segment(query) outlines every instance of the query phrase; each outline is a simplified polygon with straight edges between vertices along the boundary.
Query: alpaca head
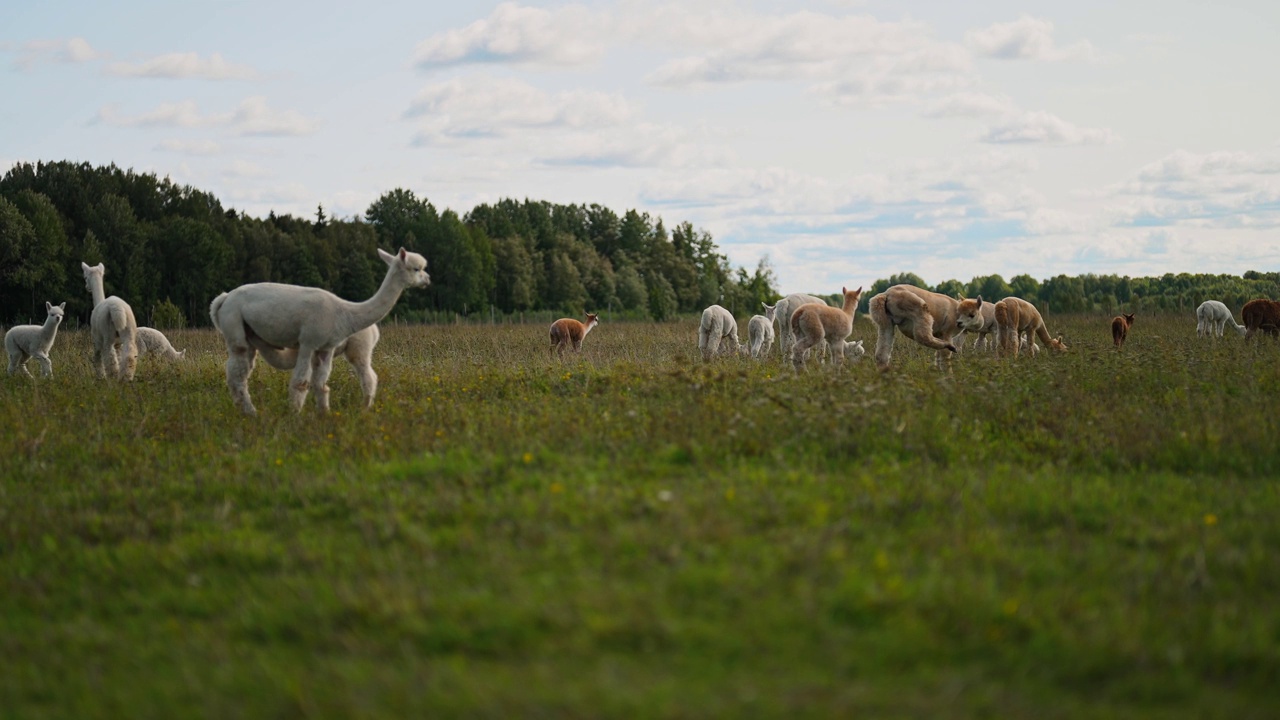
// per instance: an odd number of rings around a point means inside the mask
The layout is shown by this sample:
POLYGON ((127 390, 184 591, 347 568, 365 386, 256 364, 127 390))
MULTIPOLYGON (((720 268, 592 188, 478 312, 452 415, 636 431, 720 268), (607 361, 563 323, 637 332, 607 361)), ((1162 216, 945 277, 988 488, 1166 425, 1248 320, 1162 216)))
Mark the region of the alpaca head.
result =
POLYGON ((848 344, 845 347, 844 354, 846 359, 851 359, 855 360, 859 359, 865 355, 866 351, 862 339, 848 344))
POLYGON ((47 320, 52 319, 55 327, 59 325, 65 314, 65 302, 58 305, 54 305, 46 301, 47 320))
POLYGON ((1050 348, 1059 352, 1066 352, 1068 348, 1063 341, 1063 336, 1060 335, 1056 338, 1051 338, 1048 343, 1050 348))
POLYGON ((394 271, 401 275, 405 287, 427 287, 430 283, 430 277, 426 271, 427 261, 422 255, 407 251, 402 246, 397 254, 388 253, 379 248, 378 253, 385 263, 394 271))
POLYGON ((1131 327, 1134 321, 1135 315, 1133 314, 1123 314, 1125 321, 1126 326, 1130 326, 1131 327))
POLYGON ((770 305, 762 301, 762 305, 765 311, 764 315, 770 322, 774 322, 777 304, 770 305))
POLYGON ((963 330, 977 330, 981 328, 984 322, 981 310, 984 303, 980 295, 975 298, 969 299, 962 298, 958 304, 956 321, 958 326, 963 330))
POLYGON ((586 320, 585 327, 589 329, 599 324, 598 315, 593 313, 586 313, 586 320))
POLYGON ((862 293, 863 289, 860 285, 856 290, 851 291, 844 287, 842 287, 842 292, 845 305, 852 303, 856 307, 862 293))
POLYGON ((86 288, 92 292, 95 278, 99 284, 105 274, 105 267, 102 262, 95 266, 90 266, 82 261, 82 270, 85 280, 86 288))

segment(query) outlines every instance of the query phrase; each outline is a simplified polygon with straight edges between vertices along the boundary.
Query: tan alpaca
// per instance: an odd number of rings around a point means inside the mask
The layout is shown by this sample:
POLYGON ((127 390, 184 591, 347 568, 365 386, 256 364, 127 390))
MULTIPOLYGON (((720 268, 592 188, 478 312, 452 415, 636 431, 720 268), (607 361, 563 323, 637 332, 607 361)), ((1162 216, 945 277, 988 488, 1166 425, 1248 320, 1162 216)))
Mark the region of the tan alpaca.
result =
POLYGON ((900 284, 890 287, 870 300, 869 313, 878 330, 875 358, 877 366, 882 371, 888 369, 891 359, 895 327, 922 345, 936 350, 935 365, 942 367, 956 350, 952 340, 961 330, 957 322, 959 301, 954 298, 906 284, 900 284))
POLYGON ((1124 314, 1114 317, 1111 324, 1113 342, 1117 350, 1122 348, 1127 338, 1128 329, 1132 326, 1135 316, 1134 314, 1124 314))
POLYGON ((998 328, 998 341, 1000 355, 1017 357, 1019 351, 1021 335, 1025 332, 1029 337, 1033 347, 1036 336, 1048 347, 1059 352, 1064 352, 1069 348, 1063 343, 1061 334, 1058 338, 1053 338, 1049 335, 1039 311, 1030 303, 1017 297, 1008 297, 996 303, 996 316, 998 328))
POLYGON ((792 314, 789 324, 791 332, 795 339, 792 354, 793 365, 798 370, 803 367, 806 352, 824 339, 830 348, 834 364, 842 363, 845 356, 846 339, 851 335, 858 302, 863 291, 861 287, 853 291, 842 288, 843 303, 841 308, 830 307, 824 303, 809 303, 799 306, 792 314))
POLYGON ((590 313, 586 313, 586 324, 573 318, 561 318, 553 323, 550 330, 551 351, 561 356, 571 346, 575 352, 580 352, 583 339, 598 323, 598 315, 590 313))
POLYGON ((976 334, 978 337, 974 344, 975 349, 980 346, 988 350, 994 349, 997 329, 994 303, 984 301, 980 295, 975 298, 968 299, 960 297, 957 307, 957 324, 959 328, 958 334, 952 338, 952 342, 959 351, 963 349, 964 339, 963 334, 967 332, 976 334))

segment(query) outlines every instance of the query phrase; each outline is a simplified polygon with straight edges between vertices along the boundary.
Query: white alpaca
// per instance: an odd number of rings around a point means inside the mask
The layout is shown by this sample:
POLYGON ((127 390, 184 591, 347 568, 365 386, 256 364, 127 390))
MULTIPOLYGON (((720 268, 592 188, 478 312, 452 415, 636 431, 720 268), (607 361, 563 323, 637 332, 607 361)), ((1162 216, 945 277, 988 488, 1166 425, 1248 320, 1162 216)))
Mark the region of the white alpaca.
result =
POLYGON ((995 304, 991 302, 984 302, 980 295, 972 299, 961 298, 957 310, 956 323, 960 331, 952 337, 952 344, 959 350, 963 349, 965 332, 974 333, 977 337, 973 346, 977 350, 981 344, 983 349, 995 350, 998 328, 995 316, 995 304))
POLYGON ((91 315, 90 329, 95 350, 92 358, 97 376, 101 378, 110 376, 123 380, 131 381, 135 375, 138 352, 137 341, 137 322, 129 304, 117 296, 104 297, 103 280, 105 268, 101 262, 93 268, 82 262, 82 268, 87 288, 91 293, 94 305, 91 315))
MULTIPOLYGON (((347 359, 360 382, 365 408, 372 408, 378 385, 378 377, 372 366, 371 360, 373 352, 380 339, 379 326, 374 324, 352 335, 334 348, 334 355, 342 355, 347 359)), ((274 348, 255 338, 250 340, 264 360, 275 369, 282 370, 296 370, 298 351, 292 348, 274 348)))
POLYGON ((775 339, 775 334, 773 323, 776 312, 776 306, 770 306, 764 303, 765 315, 754 315, 750 320, 748 326, 748 352, 752 358, 761 359, 767 355, 775 339))
POLYGON ((185 356, 185 349, 177 352, 166 336, 160 330, 143 326, 137 328, 138 353, 140 357, 147 354, 158 354, 171 360, 182 360, 185 356))
POLYGON ((1214 300, 1206 300, 1196 310, 1197 321, 1197 337, 1211 336, 1222 337, 1227 322, 1243 337, 1248 330, 1244 326, 1237 324, 1231 312, 1222 302, 1214 300))
POLYGON ((48 355, 54 343, 58 327, 64 316, 65 302, 55 306, 46 301, 47 318, 43 325, 20 325, 12 327, 6 332, 4 342, 9 359, 8 372, 11 376, 20 371, 24 375, 31 377, 26 365, 28 359, 33 358, 40 364, 44 377, 52 377, 52 363, 48 355))
POLYGON ((712 305, 704 310, 701 318, 699 330, 699 346, 704 360, 708 360, 720 352, 723 343, 725 353, 738 354, 740 345, 738 336, 736 319, 728 310, 718 305, 712 305))
POLYGON ((402 248, 394 255, 378 249, 379 255, 388 266, 388 271, 377 292, 365 302, 350 302, 322 289, 274 283, 259 283, 244 285, 214 299, 209 313, 216 329, 222 334, 228 349, 226 369, 227 383, 235 404, 246 414, 257 414, 248 390, 248 382, 259 348, 296 350, 294 370, 289 387, 290 401, 295 410, 300 411, 312 386, 316 388, 317 404, 321 411, 329 410, 329 390, 327 383, 335 349, 353 335, 377 323, 390 311, 406 288, 428 286, 429 280, 426 258, 402 248))
POLYGON ((781 352, 784 359, 792 350, 795 340, 790 324, 791 317, 798 308, 803 305, 813 303, 828 305, 826 301, 816 296, 800 293, 793 293, 779 300, 775 306, 775 318, 779 325, 777 337, 781 352))

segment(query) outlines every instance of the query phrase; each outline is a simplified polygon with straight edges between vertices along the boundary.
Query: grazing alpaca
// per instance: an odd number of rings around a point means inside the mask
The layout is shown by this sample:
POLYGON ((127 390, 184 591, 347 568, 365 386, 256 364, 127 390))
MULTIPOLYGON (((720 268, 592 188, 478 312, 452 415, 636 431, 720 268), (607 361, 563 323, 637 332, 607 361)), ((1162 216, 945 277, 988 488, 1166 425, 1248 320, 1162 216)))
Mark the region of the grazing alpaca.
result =
POLYGON ((775 334, 773 323, 777 306, 770 306, 764 303, 765 315, 755 315, 750 319, 748 327, 748 343, 750 356, 759 360, 768 354, 775 339, 775 334))
POLYGON ((185 349, 177 352, 166 336, 160 331, 153 328, 143 326, 137 328, 138 353, 140 357, 147 354, 158 354, 171 360, 182 360, 185 356, 185 349))
POLYGON ((995 309, 998 327, 998 343, 1001 356, 1017 356, 1025 333, 1031 344, 1031 353, 1034 358, 1038 351, 1034 344, 1037 336, 1046 346, 1059 352, 1064 352, 1068 349, 1061 337, 1053 338, 1049 335, 1039 311, 1030 303, 1017 297, 1008 297, 996 303, 995 309))
POLYGON ((703 311, 700 322, 698 338, 698 345, 704 360, 708 360, 720 353, 722 344, 726 354, 738 354, 740 345, 737 330, 736 320, 730 311, 718 305, 711 305, 703 311))
POLYGON ((91 315, 90 327, 94 346, 93 362, 97 376, 101 378, 109 376, 128 381, 132 380, 136 371, 136 363, 138 354, 137 325, 134 314, 128 303, 116 296, 104 297, 103 279, 106 267, 101 263, 92 267, 82 262, 82 268, 87 288, 91 293, 94 305, 91 315))
POLYGON ((575 352, 581 352, 581 344, 586 335, 599 323, 597 314, 587 313, 585 324, 573 318, 561 318, 553 323, 550 330, 551 351, 557 353, 562 357, 566 349, 571 346, 575 352))
POLYGON ((800 293, 793 293, 779 300, 774 307, 775 312, 774 317, 778 324, 778 331, 776 336, 780 349, 781 355, 785 358, 787 354, 791 352, 795 340, 790 327, 790 318, 800 306, 813 303, 827 305, 826 301, 816 296, 800 293))
POLYGON ((888 369, 891 358, 895 327, 922 345, 935 350, 935 365, 941 368, 950 358, 949 354, 957 351, 951 340, 958 334, 957 313, 958 301, 951 297, 905 284, 892 286, 870 300, 870 315, 878 330, 875 358, 877 367, 883 371, 888 369))
POLYGON ((1134 321, 1134 314, 1123 314, 1113 318, 1111 326, 1113 342, 1117 350, 1122 348, 1126 340, 1128 331, 1134 321))
POLYGON ((1242 309, 1242 320, 1246 328, 1245 338, 1250 339, 1260 330, 1274 336, 1280 333, 1280 303, 1267 299, 1255 299, 1246 303, 1242 309))
POLYGON ((792 351, 793 366, 799 371, 803 366, 806 352, 824 339, 831 349, 834 363, 842 363, 846 355, 846 339, 852 334, 857 305, 862 293, 862 288, 852 291, 842 288, 843 298, 842 308, 833 308, 824 303, 810 303, 802 305, 793 312, 789 324, 795 341, 792 351))
POLYGON ((377 292, 365 302, 350 302, 322 289, 275 283, 258 283, 243 285, 214 299, 210 307, 210 317, 226 342, 228 353, 226 368, 227 384, 236 405, 246 414, 257 414, 248 390, 248 380, 260 347, 277 350, 296 349, 294 369, 289 386, 290 401, 295 410, 300 411, 313 384, 317 389, 317 405, 321 411, 328 411, 329 392, 327 385, 335 349, 351 336, 380 321, 394 306, 405 289, 430 285, 426 259, 401 247, 397 255, 377 250, 389 269, 377 292))
POLYGON ((5 333, 4 344, 9 358, 8 373, 12 375, 20 371, 24 375, 31 377, 25 365, 30 358, 34 358, 40 363, 44 377, 52 377, 52 364, 48 354, 53 346, 58 327, 64 316, 65 302, 56 306, 46 301, 47 318, 43 325, 19 325, 11 328, 5 333))
POLYGON ((985 349, 994 349, 997 331, 997 324, 995 318, 995 303, 984 302, 980 295, 972 299, 959 298, 956 320, 959 332, 951 339, 957 350, 962 350, 964 342, 963 333, 968 332, 978 336, 974 344, 975 350, 980 345, 985 349))
POLYGON ((1246 333, 1246 327, 1236 323, 1230 310, 1222 302, 1214 300, 1207 300, 1196 309, 1197 323, 1197 337, 1210 336, 1222 337, 1227 322, 1243 337, 1246 333))
MULTIPOLYGON (((355 333, 334 348, 333 354, 344 356, 351 365, 360 382, 365 408, 372 408, 378 385, 378 377, 371 364, 373 351, 380 339, 380 328, 375 324, 355 333)), ((298 351, 292 348, 273 348, 254 338, 250 341, 265 361, 271 366, 279 370, 296 370, 298 351)), ((317 389, 317 393, 329 393, 329 388, 325 386, 317 389)))

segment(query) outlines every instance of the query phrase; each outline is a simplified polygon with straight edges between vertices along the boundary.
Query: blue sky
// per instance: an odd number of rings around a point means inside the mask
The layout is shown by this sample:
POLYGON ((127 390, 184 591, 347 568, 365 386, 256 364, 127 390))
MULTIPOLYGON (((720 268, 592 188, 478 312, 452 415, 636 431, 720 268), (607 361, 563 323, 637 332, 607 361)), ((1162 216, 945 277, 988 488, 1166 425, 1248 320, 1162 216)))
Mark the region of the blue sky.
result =
POLYGON ((978 275, 1203 272, 1275 270, 1280 261, 1280 94, 1273 76, 1280 63, 1280 2, 730 2, 444 3, 422 2, 16 2, 0 8, 0 169, 20 161, 72 159, 148 171, 213 192, 227 205, 260 216, 271 210, 310 216, 321 202, 332 215, 357 216, 382 192, 401 186, 457 212, 505 197, 635 208, 707 230, 735 264, 751 267, 767 253, 785 291, 827 292, 909 270, 932 282, 978 275))

